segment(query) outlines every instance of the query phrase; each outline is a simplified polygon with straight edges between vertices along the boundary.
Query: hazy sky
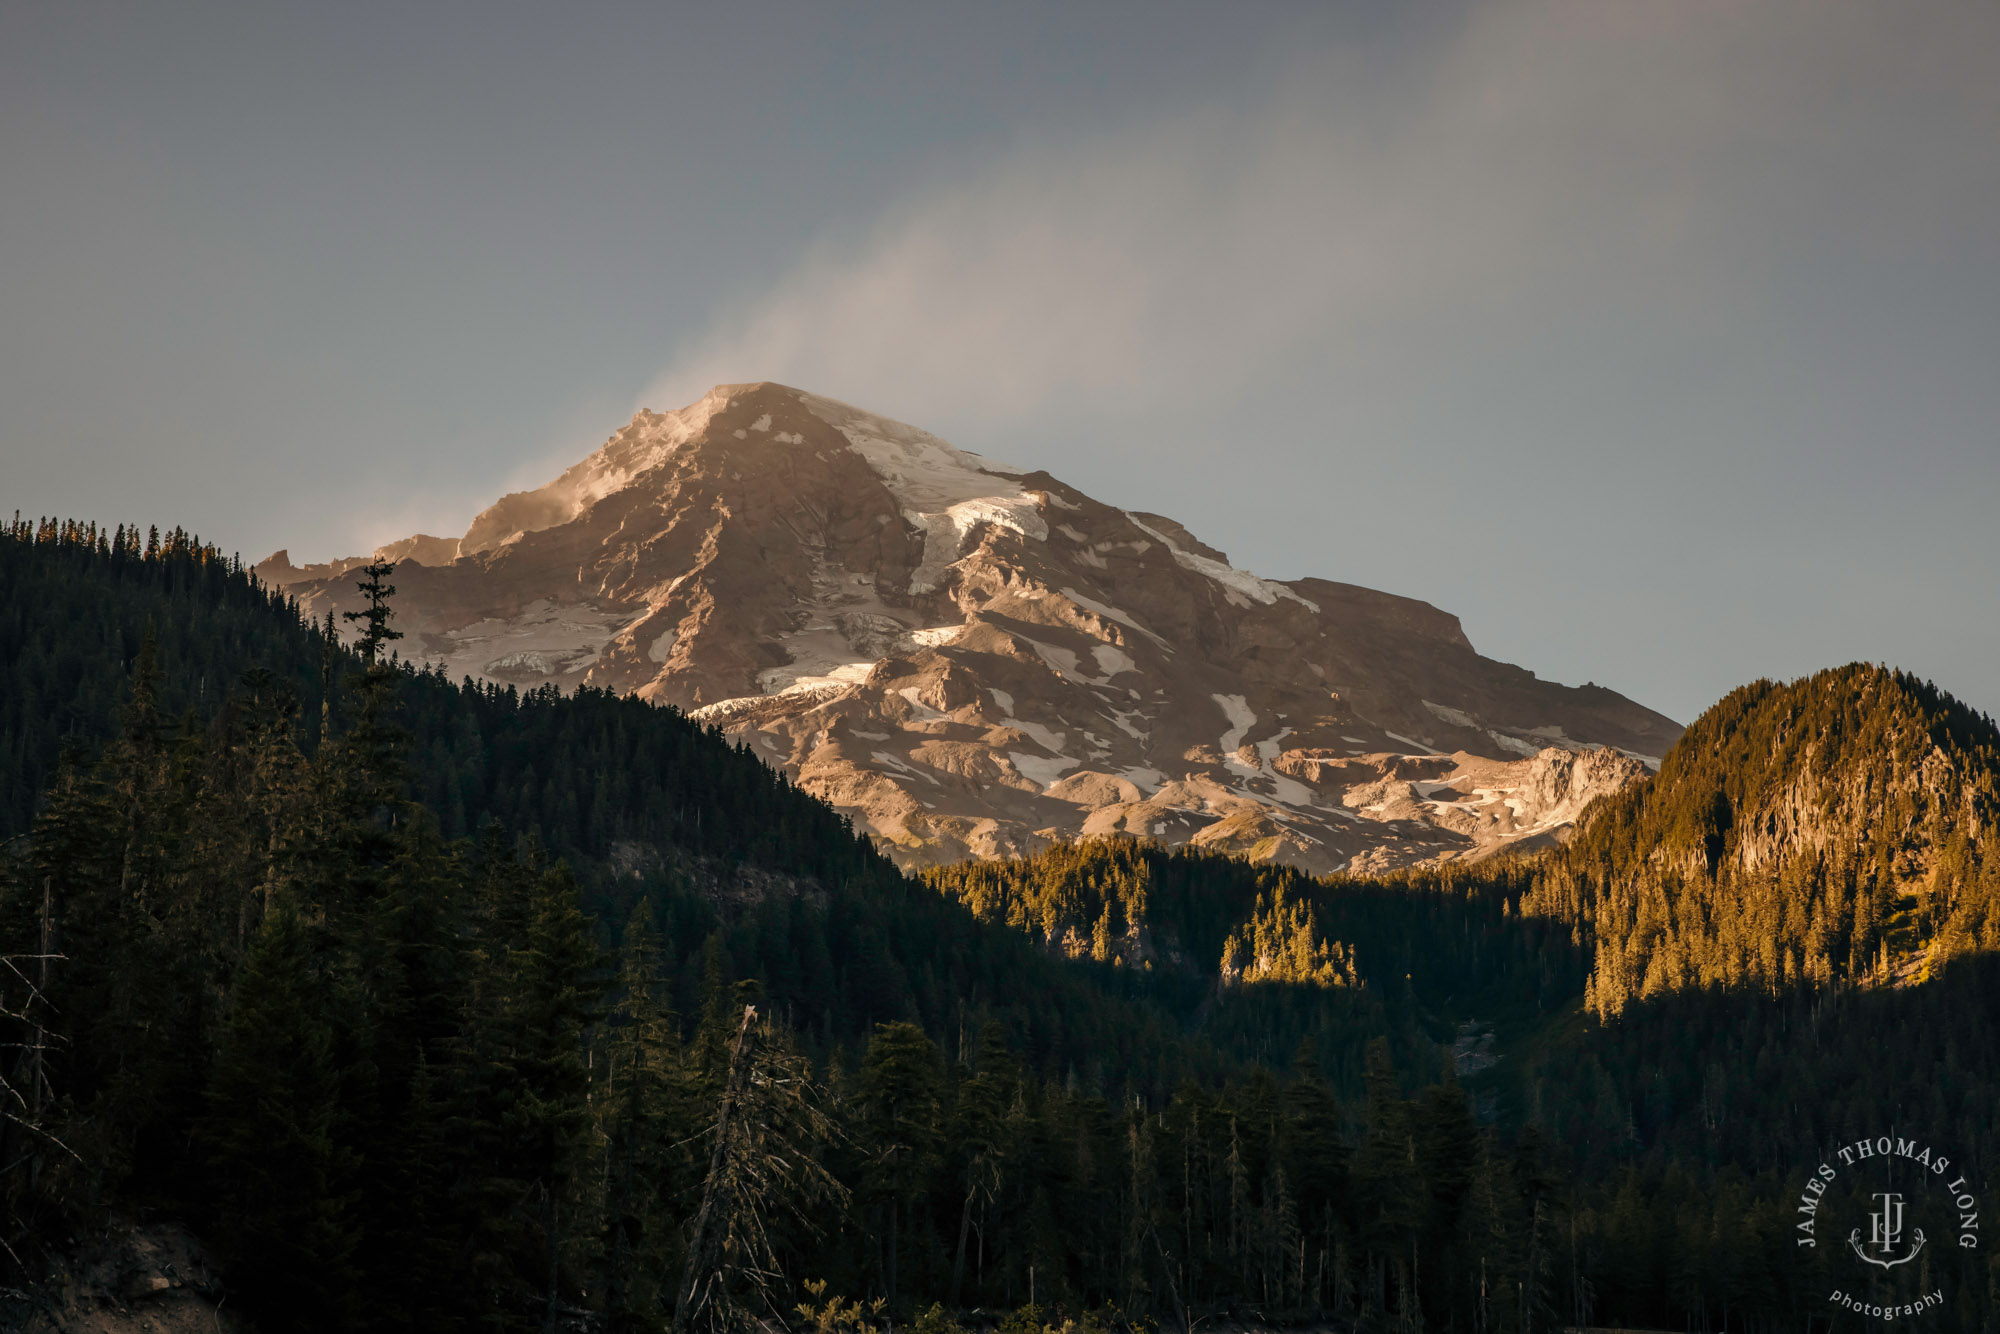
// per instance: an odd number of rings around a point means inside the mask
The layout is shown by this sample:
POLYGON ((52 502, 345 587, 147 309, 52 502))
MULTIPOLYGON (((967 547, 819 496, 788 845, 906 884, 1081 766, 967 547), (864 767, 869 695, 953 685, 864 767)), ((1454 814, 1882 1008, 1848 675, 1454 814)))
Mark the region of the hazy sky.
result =
POLYGON ((416 530, 454 534, 501 491, 539 483, 594 448, 638 406, 677 407, 716 381, 776 379, 856 402, 1022 467, 1044 467, 1107 502, 1169 513, 1260 574, 1340 578, 1426 599, 1458 614, 1481 651, 1562 681, 1606 683, 1685 721, 1733 685, 1865 657, 1911 667, 1988 711, 2000 700, 2000 4, 1909 0, 1496 0, 1475 4, 831 4, 0 5, 0 509, 187 526, 252 560, 284 545, 300 560, 352 553, 416 530))

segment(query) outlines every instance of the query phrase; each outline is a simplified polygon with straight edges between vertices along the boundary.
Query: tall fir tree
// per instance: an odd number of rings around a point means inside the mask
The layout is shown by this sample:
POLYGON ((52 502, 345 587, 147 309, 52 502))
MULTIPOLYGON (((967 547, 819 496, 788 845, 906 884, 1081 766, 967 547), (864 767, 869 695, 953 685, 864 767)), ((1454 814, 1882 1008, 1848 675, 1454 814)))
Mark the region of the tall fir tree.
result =
POLYGON ((350 1327, 358 1313, 353 1257, 357 1241, 354 1207, 358 1157, 342 1145, 340 1080, 327 983, 319 972, 311 941, 288 894, 277 898, 233 988, 208 1092, 208 1113, 203 1127, 212 1173, 212 1203, 219 1241, 233 1260, 231 1273, 253 1300, 281 1310, 301 1329, 336 1330, 350 1327))

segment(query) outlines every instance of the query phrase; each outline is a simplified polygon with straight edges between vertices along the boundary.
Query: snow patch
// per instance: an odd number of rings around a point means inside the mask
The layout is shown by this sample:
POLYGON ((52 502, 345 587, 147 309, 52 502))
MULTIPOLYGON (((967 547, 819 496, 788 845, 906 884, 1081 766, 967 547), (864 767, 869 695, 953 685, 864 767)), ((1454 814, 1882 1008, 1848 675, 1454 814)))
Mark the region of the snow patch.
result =
POLYGON ((921 628, 908 632, 903 638, 915 646, 936 647, 951 643, 968 628, 965 624, 921 628))
POLYGON ((855 648, 833 622, 813 622, 785 636, 779 643, 790 660, 786 665, 765 669, 756 675, 757 687, 766 695, 786 695, 833 685, 849 686, 863 683, 874 666, 873 660, 858 660, 855 648))
POLYGON ((1318 804, 1310 787, 1277 771, 1275 761, 1281 751, 1284 740, 1292 734, 1293 728, 1285 727, 1273 736, 1257 743, 1256 750, 1264 770, 1263 779, 1271 785, 1273 798, 1284 805, 1313 807, 1318 804))
MULTIPOLYGON (((833 689, 844 689, 864 683, 875 664, 868 661, 841 664, 822 674, 795 676, 789 683, 769 693, 779 696, 791 696, 803 693, 818 693, 833 689)), ((760 673, 760 685, 769 673, 760 673)), ((781 673, 787 669, 774 669, 781 673)))
POLYGON ((1144 742, 1146 734, 1131 723, 1130 719, 1143 716, 1139 710, 1125 711, 1110 709, 1108 715, 1116 726, 1134 739, 1144 742))
POLYGON ((1430 701, 1426 699, 1421 701, 1424 707, 1435 717, 1445 723, 1459 727, 1476 730, 1479 725, 1473 717, 1466 712, 1430 701))
POLYGON ((583 671, 596 661, 601 651, 630 623, 625 615, 601 612, 587 605, 558 603, 552 599, 539 599, 522 608, 516 616, 506 620, 491 618, 445 633, 442 652, 425 660, 441 662, 450 680, 468 675, 484 679, 519 679, 533 675, 567 675, 583 671))
POLYGON ((1077 606, 1098 614, 1145 635, 1163 649, 1171 652, 1172 648, 1159 636, 1124 611, 1096 600, 1069 587, 1064 587, 1059 590, 1061 595, 1077 606))
POLYGON ((1038 495, 1009 485, 1016 470, 959 449, 925 431, 817 395, 803 394, 800 401, 807 409, 842 433, 897 499, 906 517, 924 533, 925 553, 910 582, 911 593, 935 591, 947 566, 957 559, 966 536, 980 524, 996 524, 1038 541, 1046 541, 1048 528, 1040 512, 1038 495))
MULTIPOLYGON (((705 723, 725 723, 741 714, 753 711, 774 697, 767 695, 756 695, 724 699, 689 711, 688 718, 705 723)), ((823 702, 845 694, 852 687, 845 684, 801 684, 795 689, 789 689, 781 693, 788 698, 800 697, 823 702)), ((765 744, 772 744, 768 738, 763 738, 765 744)))
POLYGON ((648 657, 652 662, 664 663, 671 654, 677 640, 677 631, 669 629, 655 638, 648 651, 648 657))
MULTIPOLYGON (((487 664, 486 671, 499 674, 526 672, 543 675, 555 675, 573 669, 568 665, 578 654, 551 655, 535 651, 523 651, 505 655, 487 664)), ((594 659, 594 651, 586 649, 581 652, 594 659)))
POLYGON ((1272 795, 1280 803, 1291 806, 1314 807, 1318 805, 1310 788, 1295 780, 1274 771, 1269 777, 1273 790, 1272 795))
POLYGON ((932 721, 945 719, 946 715, 927 704, 920 698, 920 686, 908 686, 892 692, 901 698, 910 705, 918 721, 932 721))
POLYGON ((1212 694, 1211 698, 1218 704, 1231 728, 1222 735, 1219 747, 1225 757, 1229 757, 1242 743, 1243 739, 1256 722, 1256 715, 1249 707, 1243 695, 1212 694))
POLYGON ((1051 728, 1041 723, 1023 719, 1010 719, 1009 725, 1025 734, 1051 753, 1061 755, 1066 749, 1067 738, 1065 733, 1051 728))
POLYGON ((1120 776, 1131 782, 1145 794, 1149 796, 1157 792, 1167 781, 1166 776, 1156 769, 1144 766, 1125 769, 1120 776))
POLYGON ((1540 748, 1519 738, 1494 730, 1488 729, 1487 734, 1499 746, 1507 752, 1525 757, 1531 757, 1539 753, 1540 748))
POLYGON ((1008 753, 1008 757, 1017 771, 1044 790, 1053 785, 1067 769, 1075 767, 1081 762, 1067 757, 1045 758, 1016 751, 1008 753))
POLYGON ((943 786, 937 777, 926 770, 913 767, 885 751, 873 751, 870 758, 877 764, 897 771, 914 778, 918 778, 939 786, 943 786))
POLYGON ((1218 561, 1181 549, 1163 534, 1127 514, 1131 522, 1167 547, 1176 562, 1184 568, 1204 575, 1224 587, 1226 599, 1238 606, 1247 607, 1250 601, 1272 606, 1281 597, 1297 602, 1315 613, 1321 611, 1317 605, 1284 586, 1218 561))
POLYGON ((910 593, 932 592, 941 585, 945 570, 959 558, 968 535, 983 524, 992 524, 1038 540, 1046 540, 1046 529, 1030 502, 1001 497, 983 497, 953 504, 939 511, 904 510, 904 516, 924 533, 924 555, 910 579, 910 593))
POLYGON ((1071 650, 1031 639, 1027 639, 1048 667, 1072 683, 1087 684, 1091 681, 1080 673, 1078 655, 1071 650))
POLYGON ((772 422, 771 414, 765 413, 750 425, 749 429, 758 432, 768 432, 772 422))
POLYGON ((1532 729, 1523 729, 1528 737, 1541 738, 1544 748, 1552 747, 1574 753, 1584 753, 1603 748, 1600 744, 1569 738, 1561 725, 1545 725, 1532 729))
POLYGON ((1098 664, 1103 679, 1107 681, 1121 674, 1137 670, 1136 663, 1128 654, 1112 645, 1100 644, 1092 648, 1092 653, 1098 664))

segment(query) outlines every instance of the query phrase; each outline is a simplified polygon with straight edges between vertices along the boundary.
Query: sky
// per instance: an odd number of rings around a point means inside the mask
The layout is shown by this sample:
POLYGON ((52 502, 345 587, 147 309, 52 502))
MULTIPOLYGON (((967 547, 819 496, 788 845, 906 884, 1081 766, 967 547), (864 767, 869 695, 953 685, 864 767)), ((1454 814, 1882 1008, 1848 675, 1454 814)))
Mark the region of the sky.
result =
POLYGON ((1167 513, 1264 576, 1336 578, 1424 599, 1457 614, 1479 650, 1561 682, 1606 684, 1686 722, 1735 685, 1865 658, 1910 668, 1985 711, 2000 711, 2000 11, 1982 0, 1484 0, 1480 3, 765 4, 0 5, 0 510, 186 527, 251 561, 283 546, 299 561, 356 553, 416 531, 454 535, 503 491, 538 485, 596 447, 638 407, 679 407, 714 383, 775 379, 912 422, 1007 464, 1050 471, 1108 504, 1167 513))

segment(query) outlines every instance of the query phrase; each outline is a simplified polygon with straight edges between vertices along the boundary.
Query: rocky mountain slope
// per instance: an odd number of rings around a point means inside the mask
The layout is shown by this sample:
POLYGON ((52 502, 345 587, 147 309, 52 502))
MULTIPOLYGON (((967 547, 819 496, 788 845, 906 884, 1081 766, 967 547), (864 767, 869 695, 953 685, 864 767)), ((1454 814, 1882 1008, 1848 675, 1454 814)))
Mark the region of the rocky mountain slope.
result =
MULTIPOLYGON (((419 535, 390 546, 406 650, 461 674, 526 686, 588 684, 680 707, 724 730, 855 819, 907 866, 1029 851, 1053 840, 1120 832, 1225 849, 1314 869, 1373 869, 1487 852, 1559 835, 1592 797, 1627 786, 1672 745, 1678 726, 1604 687, 1564 687, 1477 655, 1453 617, 1421 602, 1327 580, 1270 581, 1238 568, 1171 518, 1104 505, 1043 472, 1022 472, 963 451, 921 430, 781 385, 724 385, 676 413, 642 412, 595 453, 541 489, 502 497, 457 540, 419 535)), ((256 568, 315 614, 353 606, 352 559, 299 569, 280 551, 256 568)))

